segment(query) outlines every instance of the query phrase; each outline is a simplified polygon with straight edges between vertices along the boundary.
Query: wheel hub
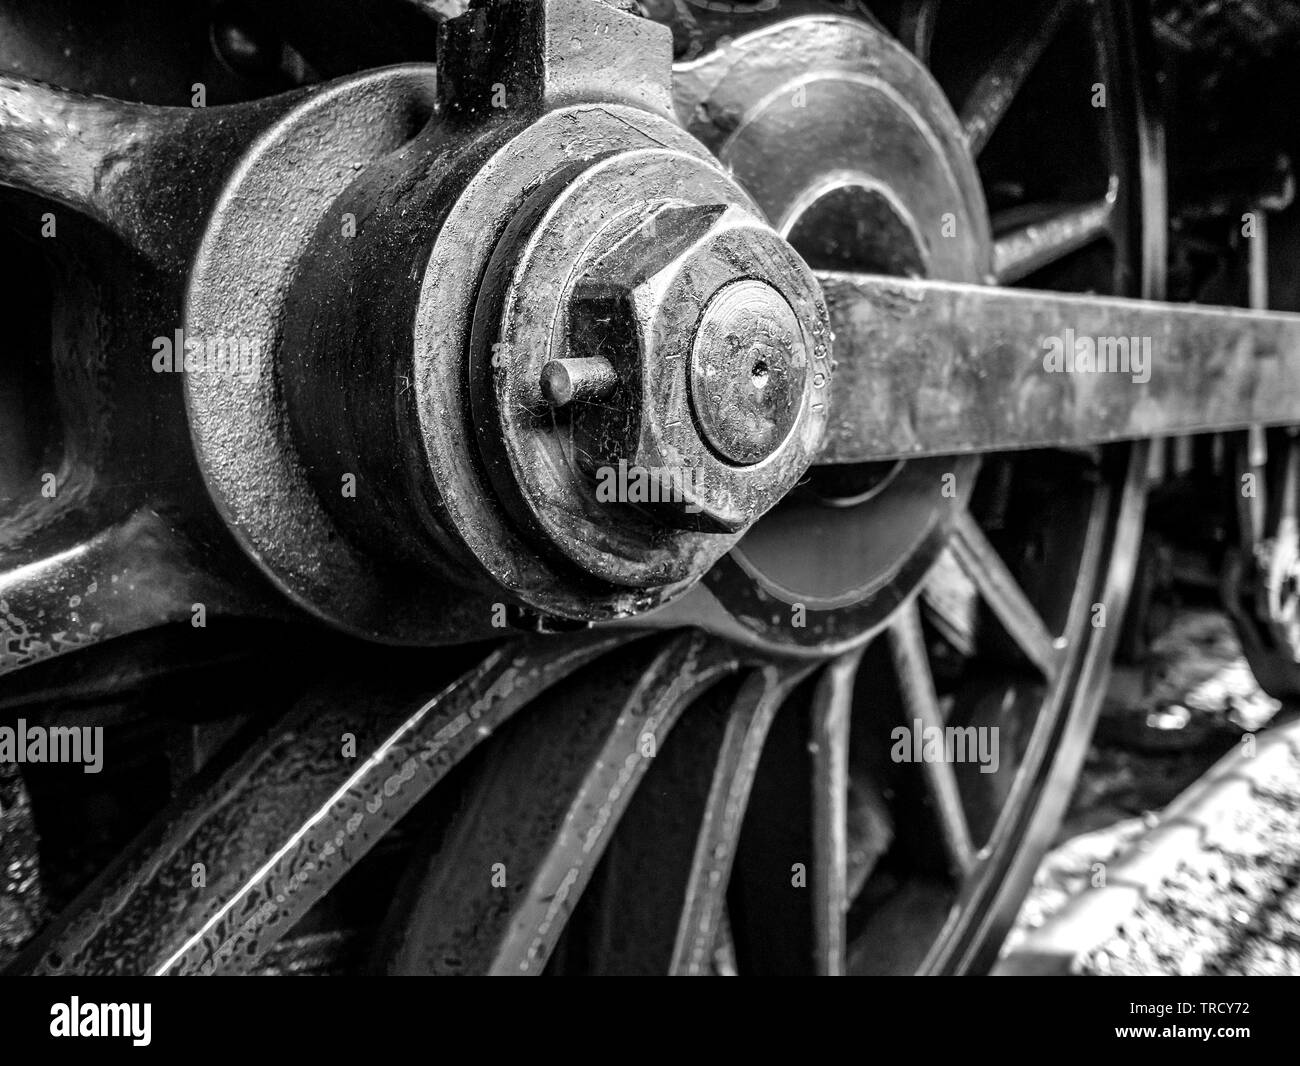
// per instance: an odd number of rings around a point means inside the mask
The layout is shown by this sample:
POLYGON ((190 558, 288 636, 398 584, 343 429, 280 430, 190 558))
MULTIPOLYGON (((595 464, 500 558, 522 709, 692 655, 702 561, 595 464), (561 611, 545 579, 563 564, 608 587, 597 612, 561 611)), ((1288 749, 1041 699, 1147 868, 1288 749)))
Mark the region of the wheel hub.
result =
MULTIPOLYGON (((235 397, 193 380, 187 390, 208 484, 260 564, 298 601, 336 624, 377 637, 424 642, 487 635, 503 601, 537 620, 612 621, 666 606, 705 578, 738 637, 812 646, 861 640, 933 562, 978 467, 973 458, 839 469, 806 477, 825 434, 833 362, 827 307, 808 263, 981 282, 989 272, 990 242, 981 189, 952 111, 928 71, 883 32, 848 18, 803 18, 753 33, 677 73, 676 114, 671 109, 670 35, 664 28, 588 0, 559 0, 539 5, 487 5, 444 27, 436 115, 401 148, 290 193, 305 232, 270 277, 217 261, 248 242, 245 219, 219 207, 191 282, 191 330, 214 333, 253 314, 261 376, 235 397), (454 611, 427 610, 449 584, 465 592, 454 611), (792 629, 789 612, 798 604, 814 612, 812 623, 792 629), (602 34, 569 32, 573 23, 599 15, 602 34), (260 429, 230 433, 230 420, 251 414, 260 429), (339 218, 362 220, 353 237, 340 241, 339 218), (813 536, 823 545, 816 554, 789 550, 813 536), (283 502, 276 508, 249 505, 254 494, 283 502), (260 293, 284 293, 268 310, 260 293)), ((281 162, 290 144, 311 139, 320 106, 307 101, 255 148, 225 203, 241 202, 241 186, 294 187, 281 162)), ((688 612, 712 611, 693 597, 688 612)))
POLYGON ((705 148, 671 121, 670 35, 665 28, 589 0, 556 0, 542 5, 490 5, 447 24, 440 48, 437 115, 399 151, 373 152, 370 164, 296 188, 281 159, 320 122, 316 100, 292 112, 254 151, 212 222, 190 291, 191 330, 215 333, 252 314, 259 372, 238 397, 191 381, 188 400, 208 483, 262 566, 300 602, 331 621, 372 636, 421 641, 488 635, 501 598, 538 617, 590 621, 637 615, 683 594, 804 475, 824 437, 831 366, 827 311, 812 273, 705 148), (275 269, 236 270, 221 258, 248 240, 235 206, 257 185, 279 183, 310 225, 275 269), (431 620, 430 591, 452 583, 466 592, 460 611, 431 620), (251 415, 260 430, 230 433, 230 421, 251 415), (249 506, 254 489, 281 507, 249 506), (340 240, 340 218, 361 221, 340 240), (259 293, 283 293, 269 310, 259 293))

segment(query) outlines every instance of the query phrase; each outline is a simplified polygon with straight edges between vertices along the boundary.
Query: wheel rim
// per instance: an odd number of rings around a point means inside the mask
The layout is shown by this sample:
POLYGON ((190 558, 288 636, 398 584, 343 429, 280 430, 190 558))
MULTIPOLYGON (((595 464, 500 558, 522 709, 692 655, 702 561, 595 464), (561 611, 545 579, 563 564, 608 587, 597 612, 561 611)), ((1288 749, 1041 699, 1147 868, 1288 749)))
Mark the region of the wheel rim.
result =
MULTIPOLYGON (((525 652, 525 667, 497 652, 443 693, 414 696, 371 747, 365 779, 333 770, 290 818, 235 834, 247 847, 242 863, 228 863, 219 901, 188 902, 146 937, 141 932, 163 902, 177 899, 184 871, 223 852, 209 836, 228 778, 192 783, 187 816, 169 812, 18 961, 17 969, 203 972, 250 970, 381 836, 379 828, 404 815, 473 747, 489 753, 459 787, 481 804, 447 820, 438 839, 422 842, 380 936, 374 963, 388 970, 614 971, 652 969, 695 974, 735 966, 753 972, 893 970, 960 973, 987 965, 1080 764, 1127 590, 1144 495, 1144 448, 1135 446, 1079 459, 1078 478, 1090 491, 1083 528, 1060 552, 1074 566, 1067 606, 1021 591, 1022 579, 965 509, 954 518, 936 571, 918 566, 884 598, 886 608, 839 646, 830 641, 790 657, 692 633, 633 641, 629 636, 560 638, 525 652), (975 698, 955 696, 927 659, 935 641, 968 642, 945 607, 945 578, 959 573, 983 605, 992 659, 1030 664, 1053 683, 1030 718, 1030 737, 994 820, 972 838, 969 789, 943 763, 918 765, 933 823, 962 884, 937 896, 877 896, 871 883, 886 855, 871 836, 887 807, 871 774, 857 780, 851 737, 880 723, 859 724, 853 696, 870 686, 864 666, 893 666, 896 708, 928 725, 945 724, 944 700, 976 715, 975 698), (678 918, 632 943, 615 935, 615 921, 654 857, 637 828, 655 824, 654 786, 676 775, 695 784, 677 791, 678 830, 657 842, 675 860, 678 918), (519 855, 504 854, 522 810, 491 783, 511 765, 532 772, 535 804, 549 803, 550 818, 519 855), (394 744, 430 721, 447 730, 485 700, 496 709, 459 747, 436 747, 436 773, 394 744), (786 773, 802 781, 804 824, 779 848, 763 835, 764 812, 782 811, 786 773), (331 846, 325 823, 344 826, 333 872, 303 874, 296 856, 331 846), (546 775, 584 749, 589 763, 569 770, 568 791, 546 775), (586 700, 599 715, 584 735, 565 713, 586 700), (603 673, 633 668, 636 678, 609 700, 603 673), (400 802, 379 803, 380 822, 367 824, 363 811, 390 787, 400 802), (169 862, 172 874, 139 881, 138 869, 161 870, 169 862), (1111 628, 1092 626, 1094 604, 1102 606, 1111 628), (885 925, 899 942, 890 946, 872 933, 885 925), (812 747, 806 765, 794 770, 795 753, 812 747), (801 853, 806 884, 791 883, 801 853), (504 885, 493 884, 495 864, 503 865, 504 885), (270 846, 274 861, 253 861, 270 846), (357 814, 365 831, 346 829, 357 814)), ((1003 232, 994 245, 995 271, 1006 281, 1079 250, 1082 237, 1111 236, 1117 246, 1113 278, 1131 287, 1135 264, 1150 290, 1152 248, 1131 248, 1130 188, 1143 184, 1144 234, 1162 210, 1146 194, 1148 164, 1122 182, 1104 219, 1079 208, 1021 232, 1003 232)), ((910 10, 918 54, 933 53, 944 38, 938 3, 910 10)), ((248 784, 250 806, 293 785, 244 761, 234 773, 248 784)), ((975 492, 993 511, 1018 478, 990 464, 975 492)), ((1098 4, 1113 43, 1122 38, 1113 9, 1098 4)))

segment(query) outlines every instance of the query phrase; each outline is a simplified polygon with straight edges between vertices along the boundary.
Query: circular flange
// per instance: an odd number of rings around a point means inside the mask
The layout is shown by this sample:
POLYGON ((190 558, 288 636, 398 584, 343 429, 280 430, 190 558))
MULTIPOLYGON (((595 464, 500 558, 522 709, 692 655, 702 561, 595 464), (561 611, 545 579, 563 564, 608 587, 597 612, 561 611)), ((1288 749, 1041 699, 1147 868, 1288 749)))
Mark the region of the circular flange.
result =
MULTIPOLYGON (((992 242, 982 188, 958 121, 941 89, 917 59, 884 32, 863 22, 836 16, 806 16, 754 31, 676 69, 675 102, 683 122, 751 194, 776 228, 813 267, 920 276, 979 283, 990 279, 992 242)), ((942 550, 976 476, 978 459, 954 458, 812 469, 808 484, 762 518, 680 610, 708 614, 711 626, 773 648, 824 650, 863 641, 918 585, 942 550)))
POLYGON ((752 213, 753 205, 694 139, 666 120, 628 107, 572 107, 543 116, 482 165, 450 210, 428 262, 415 327, 415 394, 425 454, 450 526, 497 582, 525 603, 548 614, 577 619, 617 618, 638 614, 685 591, 735 538, 660 528, 647 537, 633 522, 612 522, 609 508, 585 496, 572 470, 574 457, 558 444, 553 415, 540 392, 541 369, 561 348, 552 341, 566 332, 565 295, 621 217, 651 201, 730 205, 752 213), (586 225, 547 227, 565 213, 581 213, 586 225), (477 298, 472 337, 466 336, 464 302, 477 298), (517 192, 508 218, 501 211, 503 188, 517 192), (503 236, 489 246, 481 237, 486 221, 503 236), (546 542, 563 549, 538 553, 538 531, 546 542), (516 303, 524 291, 531 295, 525 308, 516 303), (508 431, 504 451, 499 440, 502 427, 508 431), (496 399, 484 389, 496 380, 496 399), (537 417, 514 418, 529 410, 537 417), (470 286, 483 277, 478 293, 470 286))
POLYGON ((393 67, 336 82, 309 96, 255 140, 230 178, 209 220, 192 268, 186 297, 185 330, 189 336, 235 342, 242 356, 239 375, 186 374, 185 391, 190 428, 201 471, 215 505, 248 554, 288 597, 325 621, 365 637, 411 643, 444 640, 482 627, 477 616, 447 600, 444 587, 431 577, 396 574, 348 540, 319 499, 291 434, 278 380, 277 364, 283 305, 312 234, 335 199, 366 165, 408 144, 426 124, 435 108, 435 71, 431 65, 393 67), (429 611, 431 601, 445 605, 445 610, 429 611))

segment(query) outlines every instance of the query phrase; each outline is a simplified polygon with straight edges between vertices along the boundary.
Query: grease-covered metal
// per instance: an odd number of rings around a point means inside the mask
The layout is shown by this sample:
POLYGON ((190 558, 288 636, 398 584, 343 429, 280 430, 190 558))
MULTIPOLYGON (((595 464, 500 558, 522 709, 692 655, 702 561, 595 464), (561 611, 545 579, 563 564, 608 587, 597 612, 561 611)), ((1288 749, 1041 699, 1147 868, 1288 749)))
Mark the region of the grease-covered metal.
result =
POLYGON ((638 649, 613 676, 587 678, 547 706, 538 706, 494 751, 492 763, 477 780, 440 848, 425 849, 389 923, 384 968, 397 973, 540 973, 642 778, 680 715, 704 691, 740 666, 738 652, 699 634, 681 634, 638 649), (493 863, 501 863, 505 882, 492 884, 493 863))
POLYGON ((343 695, 333 686, 308 695, 232 765, 196 783, 12 965, 13 971, 35 973, 208 974, 246 971, 452 767, 512 715, 558 681, 623 642, 627 637, 606 636, 503 646, 442 691, 379 690, 361 681, 343 695))
POLYGON ((47 918, 39 861, 39 842, 31 801, 17 766, 0 763, 0 967, 28 941, 47 918))
POLYGON ((163 108, 94 97, 0 74, 0 184, 38 198, 50 211, 23 217, 31 233, 46 232, 39 247, 58 283, 48 357, 60 433, 0 505, 0 673, 61 652, 188 616, 196 602, 216 613, 281 614, 212 509, 197 473, 180 398, 183 373, 158 371, 159 343, 174 344, 182 323, 181 292, 201 221, 246 142, 298 99, 294 94, 231 107, 163 108))

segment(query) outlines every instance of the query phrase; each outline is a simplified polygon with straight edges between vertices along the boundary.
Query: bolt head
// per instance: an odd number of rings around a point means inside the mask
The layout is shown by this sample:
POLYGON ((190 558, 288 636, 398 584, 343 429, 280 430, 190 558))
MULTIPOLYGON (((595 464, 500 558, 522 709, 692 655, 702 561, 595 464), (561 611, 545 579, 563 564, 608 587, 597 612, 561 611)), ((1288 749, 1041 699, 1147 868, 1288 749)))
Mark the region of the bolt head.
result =
POLYGON ((628 228, 628 234, 594 264, 574 291, 569 331, 586 355, 592 337, 600 337, 625 389, 623 396, 588 416, 589 455, 597 466, 625 461, 675 488, 652 506, 658 517, 684 528, 721 531, 743 530, 793 486, 814 453, 824 427, 826 385, 829 375, 828 334, 820 291, 808 268, 774 231, 746 209, 716 205, 664 205, 628 228))
POLYGON ((798 319, 779 291, 766 282, 745 278, 716 292, 706 307, 695 336, 690 363, 691 400, 694 415, 706 443, 724 459, 740 465, 754 465, 774 453, 794 428, 801 409, 808 369, 808 357, 798 319))

